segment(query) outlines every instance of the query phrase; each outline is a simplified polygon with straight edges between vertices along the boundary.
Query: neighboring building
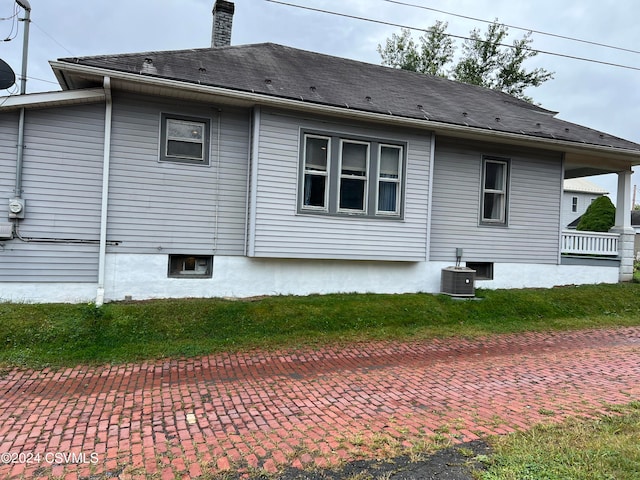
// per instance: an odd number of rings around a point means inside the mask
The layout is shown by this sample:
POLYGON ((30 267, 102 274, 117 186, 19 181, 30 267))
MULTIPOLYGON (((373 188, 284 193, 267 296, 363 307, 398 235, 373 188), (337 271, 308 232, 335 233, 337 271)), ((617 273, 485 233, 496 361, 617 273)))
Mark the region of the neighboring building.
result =
POLYGON ((564 179, 564 190, 562 206, 562 225, 571 228, 570 224, 578 219, 584 214, 591 203, 597 198, 604 195, 608 195, 609 192, 605 189, 584 178, 564 179))
POLYGON ((8 206, 8 217, 0 222, 0 299, 19 301, 94 301, 164 297, 199 297, 346 292, 439 292, 442 269, 453 264, 461 253, 463 264, 477 269, 482 288, 538 287, 625 280, 631 277, 633 234, 627 214, 617 217, 615 232, 606 236, 580 234, 604 243, 584 249, 577 236, 565 236, 561 216, 563 180, 605 173, 618 173, 618 211, 630 212, 631 167, 640 163, 640 145, 555 118, 555 113, 496 91, 429 76, 271 44, 228 46, 234 5, 219 0, 214 10, 214 44, 211 48, 60 59, 50 63, 63 91, 0 98, 0 195, 8 206))
POLYGON ((634 253, 636 261, 640 261, 640 210, 632 210, 631 215, 631 225, 635 232, 634 253))

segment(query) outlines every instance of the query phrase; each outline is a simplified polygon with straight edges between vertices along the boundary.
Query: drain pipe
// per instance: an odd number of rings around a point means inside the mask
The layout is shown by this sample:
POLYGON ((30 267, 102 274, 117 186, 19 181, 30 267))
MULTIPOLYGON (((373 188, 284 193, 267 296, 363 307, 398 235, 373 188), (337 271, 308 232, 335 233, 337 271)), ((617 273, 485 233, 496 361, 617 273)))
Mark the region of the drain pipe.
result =
POLYGON ((20 201, 22 193, 22 175, 23 169, 24 147, 25 125, 25 109, 24 107, 19 110, 18 138, 17 145, 16 170, 14 193, 16 201, 20 201))
POLYGON ((103 84, 105 95, 105 114, 104 137, 102 193, 99 248, 98 283, 95 303, 96 307, 102 306, 104 302, 105 288, 105 270, 106 260, 108 201, 109 189, 110 155, 111 134, 112 122, 112 105, 111 84, 110 77, 104 77, 103 84))
MULTIPOLYGON (((24 200, 22 200, 22 180, 24 152, 25 120, 25 107, 20 109, 19 117, 16 164, 16 170, 14 194, 16 197, 10 200, 10 206, 11 218, 19 219, 24 217, 24 200)), ((24 30, 21 75, 20 84, 20 95, 26 94, 28 47, 31 6, 27 0, 16 0, 16 3, 25 10, 25 17, 21 20, 25 22, 24 30)))

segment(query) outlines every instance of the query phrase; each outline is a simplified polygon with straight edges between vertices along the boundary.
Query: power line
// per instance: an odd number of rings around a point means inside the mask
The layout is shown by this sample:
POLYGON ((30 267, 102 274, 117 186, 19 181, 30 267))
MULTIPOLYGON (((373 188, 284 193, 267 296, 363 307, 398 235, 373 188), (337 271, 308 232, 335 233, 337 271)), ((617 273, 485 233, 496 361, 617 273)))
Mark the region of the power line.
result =
POLYGON ((5 18, 0 18, 0 20, 4 21, 11 20, 11 29, 8 35, 3 41, 7 42, 12 40, 17 37, 19 28, 18 27, 18 19, 17 19, 19 12, 19 8, 16 2, 14 5, 14 10, 13 14, 9 17, 5 18), (15 29, 15 34, 14 32, 15 29))
POLYGON ((14 14, 9 17, 0 17, 0 21, 2 21, 13 20, 18 14, 18 9, 16 8, 14 8, 14 14))
MULTIPOLYGON (((321 9, 294 4, 278 0, 265 0, 268 2, 322 13, 374 23, 375 23, 418 31, 427 32, 430 30, 391 22, 379 20, 321 9)), ((592 63, 632 70, 640 71, 640 67, 635 67, 592 59, 571 55, 529 48, 530 51, 537 53, 575 60, 584 61, 592 63)), ((446 33, 444 35, 454 38, 465 40, 477 41, 469 37, 462 36, 446 33)), ((513 45, 503 44, 496 44, 500 46, 513 49, 513 45)))
MULTIPOLYGON (((606 44, 558 34, 511 25, 500 22, 504 26, 518 30, 526 31, 538 34, 592 45, 622 51, 640 54, 640 51, 606 44)), ((429 7, 407 3, 396 0, 382 0, 389 3, 423 9, 470 20, 491 24, 496 23, 494 22, 478 18, 450 12, 429 7)))
POLYGON ((28 81, 29 80, 33 80, 47 83, 55 85, 59 85, 58 82, 53 81, 45 79, 29 76, 27 76, 28 81))
POLYGON ((39 30, 64 50, 71 56, 74 56, 73 52, 72 52, 63 45, 58 41, 51 35, 44 30, 36 23, 32 20, 31 23, 36 26, 39 30))

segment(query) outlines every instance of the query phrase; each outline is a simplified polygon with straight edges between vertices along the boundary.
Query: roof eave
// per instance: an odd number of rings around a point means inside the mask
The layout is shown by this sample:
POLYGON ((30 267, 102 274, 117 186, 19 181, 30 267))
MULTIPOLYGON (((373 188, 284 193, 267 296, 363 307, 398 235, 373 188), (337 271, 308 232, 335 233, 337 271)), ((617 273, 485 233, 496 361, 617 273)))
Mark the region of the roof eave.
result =
POLYGON ((14 95, 6 97, 0 97, 0 110, 5 111, 16 110, 22 108, 41 108, 59 106, 76 105, 94 103, 99 103, 105 101, 105 93, 103 88, 94 88, 90 89, 32 93, 24 95, 14 95))
POLYGON ((546 148, 575 154, 588 153, 627 163, 631 166, 640 164, 640 151, 608 146, 574 142, 565 140, 532 136, 525 134, 507 132, 447 123, 424 119, 412 118, 353 109, 343 106, 336 106, 310 102, 298 99, 293 99, 246 91, 193 83, 179 80, 152 76, 52 60, 50 64, 63 88, 70 89, 74 88, 74 75, 94 76, 98 79, 108 76, 115 80, 159 88, 174 89, 184 94, 186 90, 193 93, 217 97, 247 104, 289 109, 314 113, 395 125, 432 131, 438 134, 483 141, 489 141, 536 148, 546 148))

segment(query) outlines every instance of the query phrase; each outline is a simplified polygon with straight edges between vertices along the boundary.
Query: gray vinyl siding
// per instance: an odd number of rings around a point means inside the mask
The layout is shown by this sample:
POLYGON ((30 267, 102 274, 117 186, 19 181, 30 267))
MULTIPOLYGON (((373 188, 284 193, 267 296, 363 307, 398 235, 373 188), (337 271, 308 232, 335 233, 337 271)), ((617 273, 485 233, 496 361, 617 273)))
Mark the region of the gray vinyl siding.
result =
POLYGON ((23 282, 27 283, 38 282, 62 283, 66 282, 77 283, 95 283, 97 279, 98 257, 98 244, 81 245, 75 244, 50 244, 28 243, 13 241, 5 244, 4 248, 0 247, 0 282, 23 282))
POLYGON ((247 163, 249 139, 249 111, 229 108, 219 109, 212 105, 165 101, 151 98, 117 94, 114 98, 108 238, 122 242, 119 246, 109 248, 110 252, 129 253, 188 253, 242 255, 244 251, 246 204, 247 163), (210 165, 206 166, 171 162, 159 162, 159 148, 160 116, 162 112, 211 119, 210 165))
POLYGON ((257 174, 258 179, 255 206, 255 229, 250 239, 255 257, 370 260, 423 261, 426 256, 426 243, 430 141, 430 134, 386 129, 378 126, 350 125, 310 119, 263 111, 260 122, 257 174), (403 194, 405 208, 403 219, 386 219, 350 216, 325 216, 298 212, 298 178, 300 138, 301 128, 347 136, 354 135, 377 140, 406 143, 406 181, 403 194))
MULTIPOLYGON (((107 240, 122 242, 107 249, 112 253, 190 253, 240 255, 244 254, 248 149, 249 143, 249 111, 178 102, 160 102, 153 98, 115 93, 112 129, 109 211, 107 240), (211 118, 210 167, 158 161, 160 122, 160 112, 211 118)), ((103 159, 105 104, 26 111, 26 124, 23 187, 27 216, 19 224, 22 237, 99 241, 103 159)), ((97 282, 98 248, 97 244, 59 243, 28 243, 14 239, 0 242, 0 281, 27 282, 97 282)), ((14 190, 18 115, 14 111, 0 115, 0 197, 6 206, 14 190)))
POLYGON ((430 260, 455 262, 455 247, 464 248, 463 261, 557 264, 558 258, 560 221, 560 205, 562 193, 562 163, 560 154, 546 152, 509 149, 488 144, 467 143, 437 137, 434 170, 431 252, 430 260), (479 225, 480 192, 481 186, 481 167, 483 155, 494 155, 511 159, 510 170, 508 226, 479 225))
MULTIPOLYGON (((104 125, 104 104, 90 105, 26 111, 25 143, 23 177, 23 198, 27 201, 25 219, 19 222, 21 237, 96 242, 99 237, 104 125)), ((23 242, 15 238, 0 247, 0 281, 27 282, 95 282, 97 278, 97 244, 23 242)), ((0 196, 6 209, 7 199, 14 196, 18 114, 8 113, 0 116, 0 196)))
POLYGON ((18 126, 18 121, 19 117, 17 112, 9 112, 0 115, 0 201, 3 202, 0 206, 0 221, 6 221, 5 214, 7 210, 2 210, 8 203, 8 199, 12 197, 15 184, 15 174, 16 150, 18 126))

